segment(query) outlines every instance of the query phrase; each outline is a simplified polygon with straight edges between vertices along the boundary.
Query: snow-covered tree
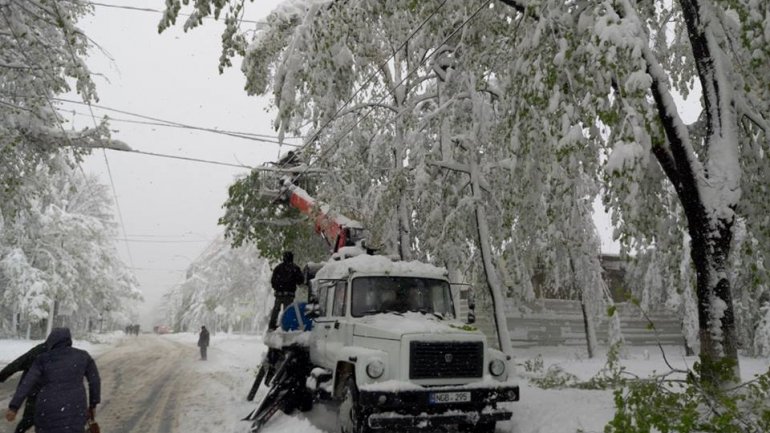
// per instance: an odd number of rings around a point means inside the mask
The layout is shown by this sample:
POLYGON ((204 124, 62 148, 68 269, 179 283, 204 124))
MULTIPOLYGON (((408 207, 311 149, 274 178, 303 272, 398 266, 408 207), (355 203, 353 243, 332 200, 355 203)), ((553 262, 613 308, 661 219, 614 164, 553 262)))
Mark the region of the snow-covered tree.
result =
MULTIPOLYGON (((495 74, 494 53, 476 53, 485 43, 486 28, 471 24, 474 18, 482 23, 489 12, 480 4, 458 3, 393 1, 334 4, 330 2, 289 2, 267 17, 267 24, 250 44, 228 32, 225 46, 235 46, 245 56, 243 67, 249 93, 273 93, 278 114, 276 126, 280 133, 298 133, 304 125, 311 125, 312 146, 306 147, 305 158, 329 171, 319 183, 319 196, 341 212, 362 220, 371 232, 373 243, 384 245, 386 252, 398 251, 402 257, 419 256, 448 266, 450 270, 467 269, 474 258, 482 261, 485 278, 481 282, 495 292, 498 322, 505 322, 502 295, 510 291, 532 296, 530 277, 535 260, 528 259, 528 252, 547 253, 548 240, 563 245, 564 238, 543 236, 548 209, 540 194, 556 185, 541 181, 542 188, 530 188, 531 170, 543 170, 540 166, 517 167, 519 141, 511 135, 516 123, 507 120, 495 74), (450 172, 454 163, 477 165, 478 171, 450 172), (503 287, 502 271, 513 288, 503 287), (457 185, 474 185, 475 193, 457 185)), ((598 254, 595 236, 588 244, 586 238, 577 238, 569 245, 580 258, 587 248, 598 254)), ((595 234, 589 216, 561 225, 582 233, 595 234)), ((212 12, 213 3, 199 2, 185 28, 195 26, 201 16, 212 12)), ((596 161, 585 175, 589 190, 595 193, 596 161)), ((598 257, 587 263, 593 271, 580 274, 600 276, 598 257)), ((161 27, 169 24, 179 9, 174 1, 161 27)), ((590 291, 601 278, 576 284, 569 285, 590 291)), ((563 210, 551 211, 556 219, 565 215, 563 210)), ((566 255, 560 255, 561 265, 568 269, 566 255)), ((585 296, 601 304, 602 296, 585 296)), ((213 10, 215 14, 225 6, 219 2, 213 10)), ((604 309, 592 308, 592 317, 604 309)))
MULTIPOLYGON (((225 213, 217 222, 225 227, 224 237, 229 239, 235 249, 251 242, 256 246, 260 256, 270 260, 280 260, 284 251, 290 250, 295 252, 298 262, 318 261, 327 258, 329 248, 315 232, 312 224, 297 210, 281 202, 269 191, 278 191, 280 174, 270 172, 266 173, 257 168, 247 175, 237 179, 228 189, 228 199, 224 205, 225 213)), ((312 193, 315 187, 312 182, 304 181, 301 185, 312 193)))
POLYGON ((0 202, 13 201, 24 178, 33 175, 39 164, 44 163, 64 146, 71 150, 66 154, 74 160, 88 148, 109 146, 109 133, 104 123, 94 128, 77 131, 62 127, 62 119, 55 106, 55 97, 70 90, 73 86, 86 102, 96 99, 95 87, 84 59, 90 46, 88 38, 76 25, 77 20, 92 10, 92 4, 83 0, 61 1, 37 0, 21 2, 17 1, 4 2, 0 8, 0 79, 0 202))
MULTIPOLYGON (((292 1, 282 5, 266 18, 267 26, 247 45, 244 36, 234 37, 231 32, 228 44, 244 55, 243 70, 247 78, 246 91, 252 94, 272 93, 278 114, 275 124, 280 134, 301 132, 303 127, 310 126, 309 145, 304 150, 304 157, 316 165, 335 168, 320 190, 320 199, 335 206, 340 212, 362 220, 372 229, 373 242, 382 244, 387 252, 410 258, 415 247, 409 198, 414 181, 412 171, 419 163, 419 147, 424 141, 415 126, 415 111, 422 102, 433 97, 431 88, 424 84, 436 77, 428 62, 430 50, 445 38, 444 34, 422 34, 402 44, 411 31, 429 20, 455 22, 462 14, 439 8, 434 4, 392 0, 348 3, 292 1)), ((194 8, 196 17, 221 10, 225 4, 201 2, 194 8)), ((169 24, 179 9, 178 2, 170 2, 162 28, 169 24)), ((198 18, 190 18, 185 25, 186 29, 196 25, 198 18)), ((238 2, 232 2, 231 12, 238 2)))
MULTIPOLYGON (((512 194, 513 188, 497 191, 499 203, 522 201, 515 209, 533 218, 509 218, 510 248, 554 246, 553 239, 573 240, 575 251, 587 251, 593 244, 584 224, 568 225, 587 218, 573 203, 589 202, 598 191, 595 180, 603 163, 605 205, 613 211, 618 238, 629 251, 680 242, 682 228, 689 234, 699 328, 700 350, 706 381, 716 381, 716 364, 737 364, 737 336, 730 268, 736 220, 742 218, 757 249, 767 252, 770 240, 766 194, 769 115, 767 3, 754 0, 682 0, 670 3, 621 0, 571 2, 510 0, 472 5, 467 2, 391 2, 291 1, 274 13, 249 46, 243 32, 226 33, 227 55, 243 54, 250 93, 273 91, 279 113, 277 125, 281 132, 299 132, 309 120, 317 164, 345 168, 355 148, 374 174, 365 190, 395 193, 355 196, 371 198, 366 203, 387 206, 393 231, 403 248, 407 233, 414 244, 413 205, 404 201, 420 161, 419 143, 440 137, 440 126, 423 131, 417 111, 436 86, 432 70, 421 61, 457 44, 464 49, 453 54, 455 68, 471 74, 479 89, 489 88, 498 100, 495 147, 508 146, 509 157, 490 152, 509 168, 515 157, 517 171, 511 171, 521 195, 512 194), (680 113, 685 109, 680 96, 702 113, 697 124, 686 125, 680 113), (527 223, 546 228, 538 241, 517 231, 527 223), (388 103, 365 117, 360 106, 388 103), (460 41, 445 38, 460 26, 460 41), (548 203, 536 204, 535 193, 548 203), (402 53, 398 41, 407 41, 402 53)), ((241 2, 196 2, 196 14, 188 23, 200 22, 200 16, 241 2)), ((680 263, 682 248, 657 250, 672 263, 680 263)), ((171 0, 166 22, 179 11, 178 2, 171 0)))
POLYGON ((116 229, 111 213, 111 200, 106 187, 99 184, 95 178, 86 176, 68 165, 63 157, 57 157, 47 164, 41 164, 27 183, 20 185, 22 206, 16 207, 13 219, 6 219, 0 231, 0 278, 7 282, 0 290, 1 302, 15 318, 14 327, 24 322, 30 327, 45 318, 47 331, 56 323, 69 325, 77 331, 86 330, 98 319, 110 321, 110 317, 123 314, 128 307, 127 301, 141 297, 136 287, 137 283, 120 259, 114 245, 116 229))
POLYGON ((71 168, 90 148, 115 147, 104 121, 92 128, 76 130, 63 126, 63 119, 56 109, 56 96, 74 89, 86 101, 96 101, 95 85, 84 59, 92 45, 87 36, 76 25, 78 19, 91 12, 93 5, 86 0, 55 1, 4 1, 0 6, 0 107, 0 256, 7 285, 3 285, 3 306, 12 318, 6 326, 16 329, 20 320, 28 323, 46 316, 49 329, 54 320, 72 320, 71 325, 81 329, 91 326, 86 322, 97 316, 108 322, 111 316, 122 314, 124 299, 138 297, 133 278, 119 261, 112 245, 114 237, 107 194, 93 179, 84 179, 71 168))
POLYGON ((200 326, 204 325, 214 332, 221 331, 250 331, 263 330, 266 326, 272 302, 272 289, 270 285, 270 271, 269 262, 260 256, 257 248, 251 243, 238 248, 232 248, 224 238, 212 243, 188 269, 186 278, 170 291, 165 297, 165 309, 167 318, 176 330, 196 329, 200 326))
MULTIPOLYGON (((737 339, 728 264, 736 215, 746 212, 747 226, 759 231, 761 216, 754 210, 767 206, 761 187, 767 161, 767 75, 763 72, 768 58, 767 35, 764 31, 768 5, 754 1, 721 2, 684 0, 672 3, 623 0, 608 2, 546 2, 537 7, 528 7, 526 2, 507 1, 517 36, 509 44, 512 54, 509 75, 519 90, 546 99, 564 95, 553 107, 564 112, 569 123, 609 128, 606 140, 599 129, 591 134, 593 147, 608 150, 608 205, 615 210, 625 240, 645 242, 654 237, 660 209, 670 211, 678 206, 692 241, 691 255, 695 267, 702 359, 708 366, 723 360, 737 364, 737 339), (688 96, 697 85, 701 92, 702 123, 690 129, 682 120, 674 92, 688 96), (678 199, 669 201, 672 192, 678 199)), ((544 110, 532 110, 528 127, 542 127, 544 110)), ((706 377, 714 380, 714 372, 706 368, 706 377)))

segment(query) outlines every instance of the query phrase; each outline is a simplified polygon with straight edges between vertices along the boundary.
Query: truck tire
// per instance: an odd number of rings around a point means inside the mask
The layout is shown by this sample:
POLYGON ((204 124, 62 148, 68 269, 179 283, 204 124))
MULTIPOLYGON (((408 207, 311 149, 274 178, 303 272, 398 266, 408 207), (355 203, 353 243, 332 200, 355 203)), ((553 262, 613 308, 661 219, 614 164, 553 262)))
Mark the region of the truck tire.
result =
POLYGON ((303 390, 300 395, 299 401, 297 407, 301 412, 307 412, 312 410, 314 402, 314 398, 312 393, 307 390, 303 390))
POLYGON ((474 424, 465 424, 465 423, 458 425, 458 431, 462 433, 495 433, 496 425, 496 421, 490 422, 481 422, 474 424))
POLYGON ((341 433, 369 433, 371 430, 366 423, 365 415, 361 413, 361 409, 358 403, 358 393, 355 381, 351 376, 346 382, 343 392, 344 398, 340 406, 338 414, 338 421, 341 433))

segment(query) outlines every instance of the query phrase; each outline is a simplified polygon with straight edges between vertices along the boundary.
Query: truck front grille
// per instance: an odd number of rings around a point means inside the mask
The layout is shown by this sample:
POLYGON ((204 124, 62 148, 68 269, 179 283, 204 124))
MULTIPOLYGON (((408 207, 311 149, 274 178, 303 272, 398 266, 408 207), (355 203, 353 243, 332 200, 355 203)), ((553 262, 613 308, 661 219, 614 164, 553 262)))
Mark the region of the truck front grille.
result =
POLYGON ((423 342, 415 341, 410 343, 410 379, 460 378, 474 378, 483 376, 483 342, 423 342))

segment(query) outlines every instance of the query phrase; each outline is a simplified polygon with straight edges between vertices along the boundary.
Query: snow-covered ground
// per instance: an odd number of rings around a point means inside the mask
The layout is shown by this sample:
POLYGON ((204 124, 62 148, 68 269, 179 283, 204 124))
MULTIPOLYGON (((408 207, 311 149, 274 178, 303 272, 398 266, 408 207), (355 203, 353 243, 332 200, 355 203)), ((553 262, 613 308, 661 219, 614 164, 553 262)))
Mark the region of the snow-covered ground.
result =
MULTIPOLYGON (((86 339, 77 339, 73 341, 73 346, 87 351, 95 357, 113 348, 125 335, 122 331, 117 331, 110 333, 89 335, 86 339)), ((3 366, 13 360, 44 340, 4 339, 0 339, 0 365, 3 366)))
MULTIPOLYGON (((265 348, 260 337, 219 334, 212 336, 208 361, 200 361, 196 348, 197 334, 175 334, 163 336, 145 335, 137 337, 116 338, 107 344, 94 344, 77 341, 75 345, 95 353, 103 379, 103 403, 98 415, 104 431, 115 433, 151 432, 162 433, 244 433, 248 431, 248 423, 240 421, 254 406, 245 400, 265 348)), ((565 390, 543 390, 529 384, 526 379, 521 379, 521 401, 513 404, 514 420, 498 424, 497 433, 552 433, 601 432, 614 411, 611 391, 565 390)), ((582 379, 588 379, 605 365, 604 354, 588 360, 583 349, 572 347, 548 347, 517 350, 516 364, 542 357, 544 369, 554 364, 582 379)), ((338 431, 335 406, 317 406, 310 413, 290 416, 278 412, 262 431, 266 433, 329 433, 338 431)), ((657 347, 632 348, 621 362, 629 371, 643 376, 666 368, 657 347)), ((0 339, 0 365, 31 347, 35 343, 0 339)), ((741 369, 745 380, 768 369, 768 359, 741 358, 741 369)), ((679 367, 693 364, 696 357, 684 357, 681 347, 666 347, 666 355, 671 363, 679 367)), ((12 431, 10 423, 1 422, 0 433, 12 431)), ((0 394, 4 396, 11 392, 3 383, 0 394)))

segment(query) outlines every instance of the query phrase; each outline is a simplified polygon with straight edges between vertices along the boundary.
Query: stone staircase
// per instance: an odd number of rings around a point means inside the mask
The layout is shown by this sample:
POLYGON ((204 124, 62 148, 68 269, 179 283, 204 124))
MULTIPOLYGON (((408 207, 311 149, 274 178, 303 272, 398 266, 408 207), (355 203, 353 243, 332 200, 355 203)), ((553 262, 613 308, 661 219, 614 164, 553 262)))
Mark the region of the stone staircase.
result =
MULTIPOLYGON (((508 316, 507 321, 513 347, 554 346, 564 345, 571 346, 586 345, 582 312, 579 300, 539 299, 516 305, 507 305, 508 316)), ((662 311, 648 312, 649 319, 654 325, 655 331, 649 328, 649 322, 643 315, 637 306, 626 302, 615 304, 621 321, 621 329, 627 345, 655 345, 659 342, 664 345, 676 345, 685 344, 681 331, 681 319, 671 313, 662 311)), ((600 344, 606 344, 608 340, 608 328, 609 316, 597 326, 597 338, 600 344)))

